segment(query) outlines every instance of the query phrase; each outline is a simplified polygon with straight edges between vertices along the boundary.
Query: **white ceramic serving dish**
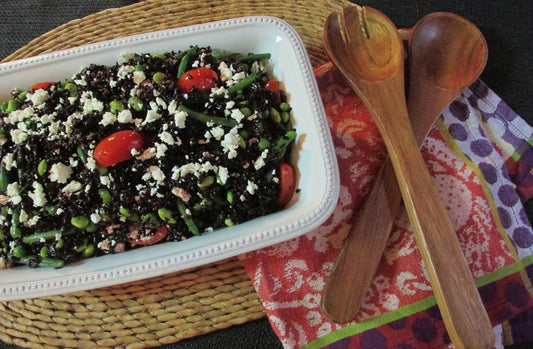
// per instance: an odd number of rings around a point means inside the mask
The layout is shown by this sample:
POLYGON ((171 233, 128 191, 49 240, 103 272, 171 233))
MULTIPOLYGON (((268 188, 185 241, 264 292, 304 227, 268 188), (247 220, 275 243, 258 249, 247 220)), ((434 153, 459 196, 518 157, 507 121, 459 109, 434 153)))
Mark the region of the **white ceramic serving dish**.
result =
POLYGON ((287 208, 282 211, 235 226, 222 229, 184 241, 164 243, 118 254, 92 258, 57 269, 34 269, 23 267, 0 270, 0 301, 31 298, 77 291, 123 283, 178 271, 221 260, 297 237, 317 227, 329 217, 335 207, 339 193, 339 174, 334 150, 325 114, 311 64, 302 41, 294 29, 284 21, 273 17, 251 16, 121 38, 7 63, 0 65, 0 101, 8 99, 12 88, 27 88, 38 81, 58 81, 72 76, 90 63, 111 65, 120 60, 124 53, 160 53, 173 50, 185 50, 191 45, 208 46, 234 52, 253 53, 270 52, 274 76, 283 82, 293 109, 294 124, 298 132, 298 136, 292 159, 297 168, 299 193, 295 195, 287 208))

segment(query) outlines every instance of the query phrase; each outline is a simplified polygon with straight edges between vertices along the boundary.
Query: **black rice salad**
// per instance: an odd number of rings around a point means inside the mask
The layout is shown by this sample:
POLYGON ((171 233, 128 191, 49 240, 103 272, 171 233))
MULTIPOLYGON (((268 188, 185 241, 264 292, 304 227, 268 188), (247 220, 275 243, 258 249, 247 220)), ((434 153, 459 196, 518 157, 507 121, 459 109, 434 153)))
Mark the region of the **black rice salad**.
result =
POLYGON ((236 54, 204 47, 191 46, 188 50, 158 54, 131 54, 112 66, 90 65, 71 78, 63 81, 38 83, 28 90, 13 90, 10 100, 0 105, 0 113, 0 268, 22 265, 33 267, 57 267, 92 256, 121 252, 140 246, 167 241, 179 241, 280 210, 290 199, 294 190, 294 172, 287 159, 296 135, 290 120, 291 109, 284 92, 270 74, 268 66, 270 54, 236 54))

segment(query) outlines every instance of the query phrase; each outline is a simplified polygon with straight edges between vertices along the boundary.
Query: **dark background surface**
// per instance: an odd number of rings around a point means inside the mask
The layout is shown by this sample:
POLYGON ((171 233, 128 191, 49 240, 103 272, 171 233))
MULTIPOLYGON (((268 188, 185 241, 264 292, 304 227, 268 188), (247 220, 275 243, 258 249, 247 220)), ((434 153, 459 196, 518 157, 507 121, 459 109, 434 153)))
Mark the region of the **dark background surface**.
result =
MULTIPOLYGON (((533 31, 530 22, 533 15, 533 1, 529 0, 377 0, 366 1, 361 0, 357 4, 373 7, 385 13, 399 27, 411 27, 425 14, 438 11, 454 12, 468 19, 478 26, 485 36, 489 47, 489 57, 486 69, 481 78, 514 110, 533 126, 532 80, 533 74, 531 65, 533 50, 533 31)), ((33 39, 69 21, 109 8, 129 5, 141 1, 125 0, 72 0, 68 1, 46 0, 1 0, 0 9, 0 60, 4 58, 33 39)), ((214 332, 163 347, 166 348, 281 348, 281 344, 273 332, 266 318, 214 332)), ((532 218, 533 204, 529 203, 525 207, 532 218)), ((16 348, 0 342, 0 349, 16 348)), ((533 344, 527 347, 533 349, 533 344)))

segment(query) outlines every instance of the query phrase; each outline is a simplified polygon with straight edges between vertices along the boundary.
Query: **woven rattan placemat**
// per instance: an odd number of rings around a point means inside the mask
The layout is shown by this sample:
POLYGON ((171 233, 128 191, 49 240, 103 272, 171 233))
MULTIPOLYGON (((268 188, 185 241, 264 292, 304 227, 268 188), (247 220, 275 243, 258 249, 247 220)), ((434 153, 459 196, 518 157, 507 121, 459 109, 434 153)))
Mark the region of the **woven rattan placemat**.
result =
MULTIPOLYGON (((189 270, 131 283, 81 292, 21 301, 0 302, 0 340, 6 343, 35 348, 72 347, 125 347, 134 348, 155 346, 174 342, 264 317, 265 313, 251 282, 237 257, 228 260, 189 270)), ((252 15, 269 15, 278 17, 290 23, 302 37, 314 67, 327 61, 321 40, 324 21, 329 13, 349 3, 342 0, 285 0, 281 1, 193 0, 149 0, 124 7, 108 9, 81 19, 71 21, 35 39, 6 58, 5 61, 13 60, 119 37, 236 17, 252 15)))

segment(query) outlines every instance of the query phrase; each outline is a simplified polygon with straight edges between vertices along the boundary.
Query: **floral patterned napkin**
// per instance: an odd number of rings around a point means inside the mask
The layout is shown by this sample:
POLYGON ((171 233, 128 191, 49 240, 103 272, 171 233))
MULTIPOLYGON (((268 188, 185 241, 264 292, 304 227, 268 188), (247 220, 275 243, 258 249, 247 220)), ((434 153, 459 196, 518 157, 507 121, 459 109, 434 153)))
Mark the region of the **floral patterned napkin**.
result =
MULTIPOLYGON (((272 327, 286 348, 440 348, 451 346, 405 211, 399 212, 386 250, 363 305, 354 322, 342 325, 328 321, 320 311, 320 301, 325 282, 346 237, 355 215, 363 203, 375 176, 386 155, 386 150, 378 131, 363 103, 344 81, 341 74, 329 62, 315 71, 332 134, 341 175, 341 190, 336 209, 322 226, 298 238, 241 256, 242 261, 260 297, 272 327)), ((533 232, 524 210, 524 202, 533 196, 533 129, 517 115, 479 79, 446 109, 423 143, 422 153, 447 209, 497 335, 498 344, 530 340, 533 317, 533 232)))

